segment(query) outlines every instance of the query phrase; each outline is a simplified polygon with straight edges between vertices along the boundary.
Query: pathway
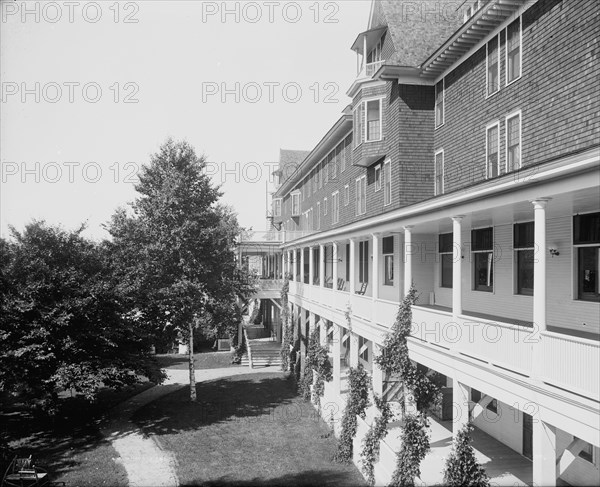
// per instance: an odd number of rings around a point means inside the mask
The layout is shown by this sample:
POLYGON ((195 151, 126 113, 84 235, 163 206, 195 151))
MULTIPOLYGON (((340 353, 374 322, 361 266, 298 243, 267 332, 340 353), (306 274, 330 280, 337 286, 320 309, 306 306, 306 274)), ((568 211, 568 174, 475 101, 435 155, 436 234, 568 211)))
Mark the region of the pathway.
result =
MULTIPOLYGON (((124 467, 127 473, 130 486, 158 486, 163 487, 178 486, 179 482, 176 472, 176 461, 173 455, 161 447, 160 443, 156 437, 144 435, 130 419, 135 411, 147 404, 165 395, 186 386, 189 382, 189 372, 185 370, 167 370, 168 377, 163 385, 153 387, 131 398, 112 409, 109 415, 107 423, 101 428, 102 435, 109 440, 120 456, 118 460, 124 467)), ((271 373, 278 370, 274 368, 266 368, 255 370, 237 367, 229 367, 217 369, 196 370, 196 383, 236 375, 265 372, 271 373)))

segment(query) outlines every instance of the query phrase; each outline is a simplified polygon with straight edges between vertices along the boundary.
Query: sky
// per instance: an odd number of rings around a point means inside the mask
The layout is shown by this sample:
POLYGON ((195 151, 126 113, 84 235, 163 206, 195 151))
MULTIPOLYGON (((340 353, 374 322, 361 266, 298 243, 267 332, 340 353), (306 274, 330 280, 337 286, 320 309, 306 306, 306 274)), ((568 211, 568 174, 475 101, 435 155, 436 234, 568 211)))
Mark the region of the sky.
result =
POLYGON ((0 0, 0 96, 0 234, 8 238, 10 225, 19 230, 36 218, 71 229, 87 224, 85 235, 98 240, 109 236, 102 226, 118 208, 134 200, 136 175, 166 139, 187 140, 207 161, 207 171, 224 192, 222 200, 236 209, 241 226, 265 229, 265 188, 281 149, 311 150, 335 122, 351 100, 345 95, 356 74, 356 54, 349 49, 358 33, 367 28, 370 1, 247 1, 237 2, 167 1, 45 2, 0 0))

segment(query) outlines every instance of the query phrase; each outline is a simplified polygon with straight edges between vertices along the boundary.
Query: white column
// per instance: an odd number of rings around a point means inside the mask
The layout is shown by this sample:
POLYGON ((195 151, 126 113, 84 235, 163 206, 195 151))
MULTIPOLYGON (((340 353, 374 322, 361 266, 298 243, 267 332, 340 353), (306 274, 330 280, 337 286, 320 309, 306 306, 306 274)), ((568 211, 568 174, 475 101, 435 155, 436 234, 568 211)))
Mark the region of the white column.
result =
POLYGON ((333 289, 336 290, 338 289, 338 283, 337 285, 338 277, 338 244, 337 242, 333 242, 332 259, 333 259, 332 266, 332 271, 333 289))
POLYGON ((306 310, 300 307, 300 325, 299 329, 300 345, 300 366, 301 374, 304 374, 305 366, 306 362, 307 342, 308 338, 306 335, 306 310))
POLYGON ((305 264, 304 259, 305 261, 304 254, 304 249, 302 248, 299 249, 300 255, 300 282, 304 283, 304 268, 305 264))
POLYGON ((325 287, 325 268, 326 270, 325 261, 325 247, 322 243, 319 246, 319 286, 321 287, 325 287))
POLYGON ((314 249, 311 245, 311 247, 309 247, 309 284, 312 285, 314 281, 314 249))
POLYGON ((343 329, 339 324, 333 323, 334 330, 332 346, 333 346, 332 356, 333 362, 333 381, 334 391, 336 395, 340 395, 341 385, 341 349, 342 341, 343 329))
POLYGON ((413 251, 412 246, 412 226, 405 226, 404 229, 404 296, 406 296, 412 284, 412 255, 413 251))
POLYGON ((383 388, 384 372, 377 363, 373 359, 381 354, 381 346, 373 342, 373 346, 372 349, 373 353, 372 362, 372 377, 373 393, 381 397, 383 393, 383 388))
POLYGON ((350 259, 349 291, 352 296, 355 292, 355 285, 356 287, 355 278, 356 264, 355 260, 356 252, 356 239, 351 237, 350 242, 350 255, 346 257, 350 259))
POLYGON ((320 345, 324 347, 328 346, 327 345, 327 321, 323 318, 321 318, 318 324, 320 333, 319 332, 320 341, 320 345))
POLYGON ((452 217, 453 225, 453 255, 452 286, 452 311, 454 317, 462 313, 462 239, 461 235, 462 229, 462 224, 463 215, 452 217))
POLYGON ((292 269, 292 276, 294 281, 298 280, 297 279, 297 266, 296 264, 298 256, 297 255, 297 250, 294 250, 293 253, 293 259, 291 263, 292 269))
POLYGON ((468 411, 469 401, 469 388, 455 379, 453 379, 453 437, 456 437, 458 432, 465 424, 469 422, 469 415, 468 411))
POLYGON ((308 338, 309 338, 316 327, 316 317, 315 313, 311 312, 309 312, 309 334, 308 338))
POLYGON ((538 418, 533 418, 533 443, 532 447, 533 453, 533 485, 544 486, 556 486, 556 428, 538 418))
POLYGON ((379 273, 380 237, 380 233, 372 233, 372 239, 373 243, 372 248, 373 255, 372 264, 373 269, 372 276, 373 283, 372 288, 372 296, 373 302, 379 298, 379 288, 380 282, 379 273))
POLYGON ((533 320, 540 331, 546 330, 547 323, 546 322, 546 220, 545 211, 548 199, 539 199, 532 202, 534 209, 534 240, 535 244, 534 275, 533 304, 533 320))

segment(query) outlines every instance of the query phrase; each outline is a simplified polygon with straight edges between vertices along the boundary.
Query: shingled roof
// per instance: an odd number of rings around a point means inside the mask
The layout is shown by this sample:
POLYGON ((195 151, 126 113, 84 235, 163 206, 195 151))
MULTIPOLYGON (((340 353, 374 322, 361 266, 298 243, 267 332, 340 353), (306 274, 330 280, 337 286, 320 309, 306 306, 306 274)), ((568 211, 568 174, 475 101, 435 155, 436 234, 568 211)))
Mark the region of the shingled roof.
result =
POLYGON ((419 1, 409 0, 374 0, 370 29, 383 25, 387 25, 395 50, 390 59, 386 60, 386 64, 396 64, 402 66, 418 67, 463 24, 464 0, 425 0, 419 1))
POLYGON ((299 150, 294 150, 280 149, 279 164, 279 171, 281 171, 282 181, 286 180, 295 172, 302 162, 311 151, 299 150))

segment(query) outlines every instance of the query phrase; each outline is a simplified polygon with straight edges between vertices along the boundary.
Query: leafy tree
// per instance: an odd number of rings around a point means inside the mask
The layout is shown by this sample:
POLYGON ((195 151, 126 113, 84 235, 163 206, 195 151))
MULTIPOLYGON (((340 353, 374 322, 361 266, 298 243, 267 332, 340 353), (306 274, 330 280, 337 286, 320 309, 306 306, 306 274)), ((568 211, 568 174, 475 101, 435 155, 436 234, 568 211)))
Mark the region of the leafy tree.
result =
POLYGON ((390 483, 390 487, 413 487, 415 484, 415 478, 420 478, 420 464, 430 449, 429 437, 427 431, 429 424, 427 417, 422 414, 411 414, 405 415, 402 430, 401 439, 402 443, 400 449, 397 453, 397 464, 390 483))
POLYGON ((158 382, 162 377, 159 368, 150 353, 150 342, 137 325, 137 317, 127 311, 110 266, 108 250, 105 245, 92 242, 82 237, 83 226, 75 231, 68 231, 39 222, 32 222, 21 232, 11 228, 11 240, 1 240, 0 279, 0 389, 29 397, 51 410, 56 404, 58 391, 70 388, 92 400, 102 386, 119 387, 137 382, 140 374, 158 382))
POLYGON ((190 400, 196 401, 193 344, 194 330, 202 327, 211 329, 218 335, 224 330, 231 330, 238 315, 230 315, 239 299, 244 299, 253 291, 253 282, 235 263, 235 240, 241 230, 231 209, 219 204, 220 193, 205 172, 205 159, 197 155, 188 143, 168 139, 151 158, 149 165, 143 167, 136 189, 140 196, 132 203, 130 213, 123 209, 114 214, 108 228, 113 238, 112 247, 116 260, 121 263, 124 290, 130 297, 132 307, 137 309, 156 337, 166 337, 167 341, 181 336, 188 344, 190 383, 190 400))
POLYGON ((452 449, 450 454, 446 460, 444 471, 444 484, 450 486, 487 487, 490 485, 489 478, 485 471, 476 459, 474 451, 470 443, 472 441, 470 434, 473 428, 471 424, 467 423, 459 431, 454 440, 452 449))

